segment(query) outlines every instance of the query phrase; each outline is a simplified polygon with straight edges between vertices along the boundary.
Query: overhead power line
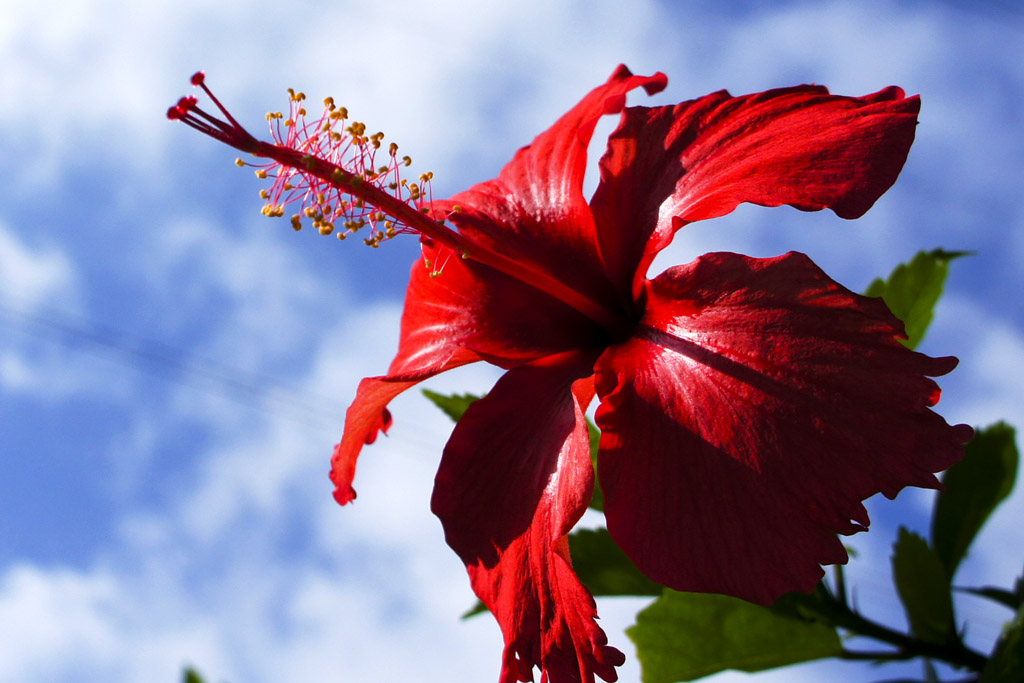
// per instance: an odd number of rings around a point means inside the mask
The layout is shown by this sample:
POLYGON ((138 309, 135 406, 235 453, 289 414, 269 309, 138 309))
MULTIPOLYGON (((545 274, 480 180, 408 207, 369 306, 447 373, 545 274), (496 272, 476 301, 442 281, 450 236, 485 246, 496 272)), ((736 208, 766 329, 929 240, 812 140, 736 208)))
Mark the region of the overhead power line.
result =
POLYGON ((172 382, 188 386, 228 398, 249 408, 286 418, 312 428, 328 430, 339 435, 343 422, 345 405, 337 400, 299 389, 273 377, 244 371, 229 364, 203 357, 162 341, 143 337, 110 325, 53 310, 41 310, 12 302, 10 297, 0 296, 0 318, 5 320, 2 326, 33 338, 51 340, 71 350, 101 355, 133 370, 146 372, 172 382))

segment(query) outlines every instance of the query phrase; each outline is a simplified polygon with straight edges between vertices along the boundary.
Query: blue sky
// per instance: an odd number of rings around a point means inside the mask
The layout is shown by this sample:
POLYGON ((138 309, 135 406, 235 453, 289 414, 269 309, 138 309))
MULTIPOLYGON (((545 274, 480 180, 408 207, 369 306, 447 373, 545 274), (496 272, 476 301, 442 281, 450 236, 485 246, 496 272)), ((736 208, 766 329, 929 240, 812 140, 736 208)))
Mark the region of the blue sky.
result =
MULTIPOLYGON (((176 681, 183 663, 194 662, 215 682, 496 680, 502 641, 490 619, 457 620, 472 598, 464 572, 427 508, 433 473, 451 424, 414 391, 396 401, 393 433, 362 457, 358 504, 342 510, 331 500, 327 460, 359 377, 384 371, 395 347, 401 299, 416 240, 397 240, 374 252, 261 217, 257 180, 233 166, 234 153, 163 117, 198 67, 241 120, 259 131, 264 112, 285 107, 287 86, 305 90, 314 102, 329 94, 411 153, 418 169, 435 171, 434 191, 443 197, 494 175, 510 156, 623 61, 639 74, 665 70, 671 83, 653 103, 673 103, 723 88, 738 94, 810 81, 856 96, 896 83, 923 98, 917 141, 898 184, 860 221, 754 206, 687 229, 655 265, 656 270, 714 249, 766 256, 801 249, 840 282, 856 290, 922 248, 972 249, 978 255, 956 262, 924 352, 961 356, 961 366, 943 381, 941 411, 950 421, 984 425, 1002 419, 1024 427, 1024 309, 1018 296, 1024 268, 1024 135, 1024 15, 1010 4, 895 2, 684 3, 573 1, 369 3, 165 0, 61 0, 0 5, 0 148, 6 171, 0 190, 0 644, 0 681, 176 681)), ((872 500, 873 532, 850 540, 862 555, 851 567, 864 611, 900 623, 887 583, 888 547, 900 522, 922 529, 931 494, 905 491, 895 503, 872 500)), ((1021 572, 1020 491, 982 534, 959 582, 1007 584, 1021 572)), ((642 600, 607 600, 598 605, 610 639, 630 657, 621 680, 639 677, 625 629, 642 600)), ((897 677, 898 669, 870 672, 824 664, 751 678, 766 681, 897 677)), ((975 643, 990 643, 1005 616, 968 599, 957 605, 975 643)), ((490 368, 471 367, 429 383, 437 391, 485 391, 497 375, 490 368)), ((726 673, 714 680, 743 681, 746 675, 726 673)))

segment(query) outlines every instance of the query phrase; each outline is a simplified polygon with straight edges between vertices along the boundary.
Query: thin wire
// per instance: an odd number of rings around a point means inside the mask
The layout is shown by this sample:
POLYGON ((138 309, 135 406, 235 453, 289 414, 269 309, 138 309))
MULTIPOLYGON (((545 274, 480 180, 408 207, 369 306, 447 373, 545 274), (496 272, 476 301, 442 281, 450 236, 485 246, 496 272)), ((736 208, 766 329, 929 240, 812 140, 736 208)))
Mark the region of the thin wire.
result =
POLYGON ((146 370, 173 382, 189 385, 233 400, 250 408, 299 422, 307 426, 340 434, 345 406, 336 399, 297 389, 269 376, 247 373, 227 364, 198 356, 182 349, 157 340, 144 338, 110 326, 85 319, 74 320, 66 313, 55 311, 33 311, 24 306, 13 305, 8 297, 0 297, 0 315, 10 320, 14 327, 33 337, 46 337, 74 350, 86 350, 106 356, 134 370, 146 370))

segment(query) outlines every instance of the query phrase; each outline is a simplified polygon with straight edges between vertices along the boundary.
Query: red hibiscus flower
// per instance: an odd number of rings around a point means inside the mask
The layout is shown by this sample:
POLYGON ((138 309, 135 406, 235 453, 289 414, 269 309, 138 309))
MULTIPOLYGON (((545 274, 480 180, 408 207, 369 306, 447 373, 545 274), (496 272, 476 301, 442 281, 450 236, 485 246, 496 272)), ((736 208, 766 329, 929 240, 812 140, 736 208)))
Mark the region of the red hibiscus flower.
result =
MULTIPOLYGON (((354 197, 361 214, 348 228, 372 221, 371 245, 404 230, 422 233, 422 259, 412 267, 398 353, 387 375, 362 380, 334 454, 332 475, 339 503, 351 502, 357 455, 392 423, 386 404, 405 389, 448 369, 483 360, 508 370, 488 395, 468 408, 444 450, 431 503, 450 544, 467 566, 474 590, 500 623, 506 641, 500 681, 532 680, 534 666, 552 683, 614 679, 623 657, 597 625, 594 599, 573 573, 566 537, 588 505, 595 484, 584 413, 596 397, 601 440, 598 466, 610 534, 646 576, 676 590, 724 593, 767 605, 789 590, 810 591, 823 575, 821 565, 847 561, 838 536, 864 530, 869 520, 861 501, 879 492, 893 498, 904 486, 938 487, 934 474, 957 461, 973 432, 966 425, 950 426, 930 409, 940 396, 932 377, 952 371, 957 359, 927 357, 902 346, 903 327, 880 300, 857 295, 834 282, 801 253, 763 259, 716 252, 647 279, 652 259, 686 223, 727 214, 742 202, 814 210, 829 208, 843 218, 858 218, 896 181, 912 142, 920 102, 894 87, 860 98, 833 96, 823 87, 801 86, 735 98, 723 91, 671 107, 625 107, 625 94, 639 86, 654 94, 667 84, 663 74, 640 78, 621 68, 518 154, 496 177, 444 201, 425 202, 422 186, 403 197, 400 184, 378 181, 378 171, 356 173, 339 159, 338 144, 314 144, 294 124, 273 143, 257 142, 232 119, 216 120, 185 98, 169 114, 243 150, 271 159, 277 179, 269 213, 281 213, 279 201, 296 199, 338 212, 322 191, 354 197), (599 117, 621 114, 600 164, 600 183, 589 204, 582 192, 587 146, 599 117)), ((321 207, 305 214, 334 229, 321 207)), ((367 145, 364 130, 346 130, 367 145)))

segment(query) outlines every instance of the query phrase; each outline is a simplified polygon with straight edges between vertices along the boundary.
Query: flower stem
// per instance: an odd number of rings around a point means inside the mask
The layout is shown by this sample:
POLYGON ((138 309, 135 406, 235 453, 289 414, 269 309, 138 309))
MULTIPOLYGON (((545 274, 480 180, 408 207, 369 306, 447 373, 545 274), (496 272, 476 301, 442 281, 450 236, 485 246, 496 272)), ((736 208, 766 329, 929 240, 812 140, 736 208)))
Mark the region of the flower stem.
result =
POLYGON ((475 260, 534 287, 562 301, 612 332, 617 332, 624 324, 623 319, 609 309, 546 273, 484 247, 448 227, 440 221, 370 184, 359 181, 358 177, 344 171, 329 161, 305 154, 291 148, 250 138, 251 142, 242 150, 260 156, 273 159, 282 164, 300 169, 329 183, 349 194, 358 197, 386 212, 422 234, 448 246, 465 258, 475 260))
POLYGON ((889 628, 867 618, 850 608, 847 604, 828 593, 823 599, 829 602, 828 619, 835 625, 859 636, 863 636, 893 645, 898 649, 894 652, 861 652, 845 650, 838 656, 842 659, 857 660, 869 659, 877 661, 898 661, 921 657, 942 661, 958 667, 980 672, 988 662, 988 657, 968 647, 958 638, 954 641, 946 643, 937 643, 927 642, 889 628))

